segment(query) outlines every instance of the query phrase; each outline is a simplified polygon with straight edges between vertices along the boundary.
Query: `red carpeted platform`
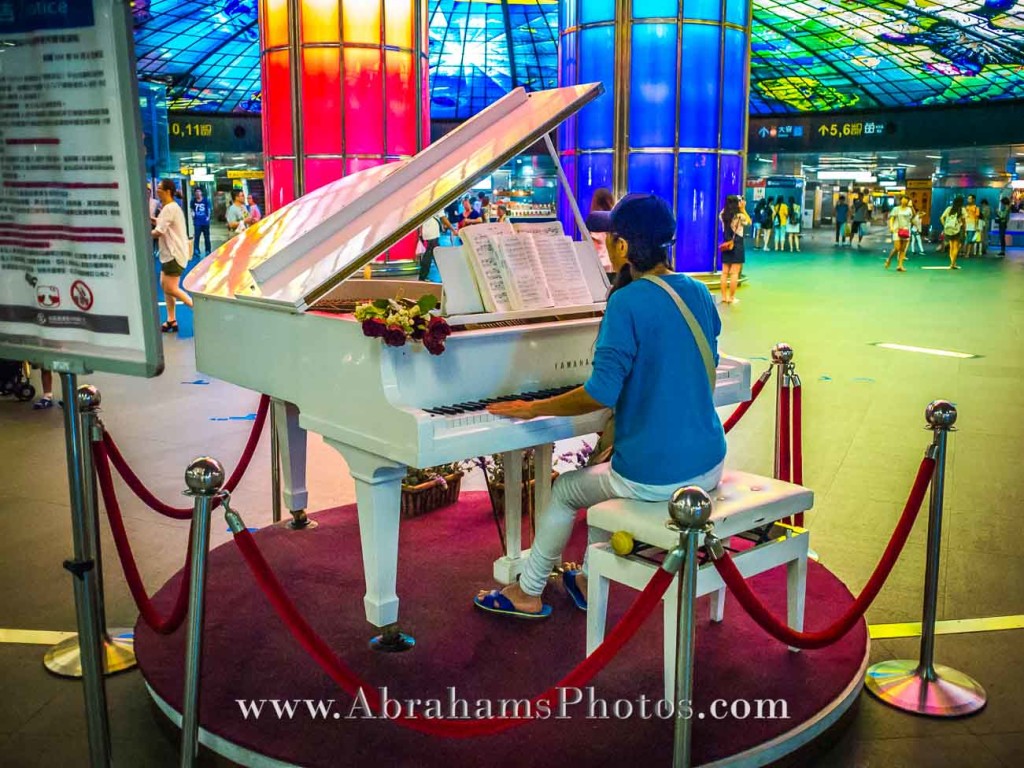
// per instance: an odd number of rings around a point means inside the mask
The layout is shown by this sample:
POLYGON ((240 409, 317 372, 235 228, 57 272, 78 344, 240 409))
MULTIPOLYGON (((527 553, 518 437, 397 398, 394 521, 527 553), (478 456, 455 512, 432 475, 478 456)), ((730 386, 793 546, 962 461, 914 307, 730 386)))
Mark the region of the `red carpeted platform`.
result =
MULTIPOLYGON (((389 721, 347 719, 352 703, 294 642, 253 581, 232 542, 215 549, 210 557, 200 720, 207 742, 232 759, 250 765, 274 765, 264 757, 302 766, 505 766, 546 768, 579 760, 588 766, 671 765, 672 721, 639 717, 639 699, 659 700, 662 692, 662 617, 658 610, 624 651, 593 681, 594 696, 608 702, 609 719, 588 719, 586 702, 570 709, 571 719, 532 722, 501 735, 464 740, 445 740, 409 731, 389 721), (242 717, 239 700, 334 700, 330 717, 313 719, 303 702, 293 718, 278 719, 268 703, 258 719, 242 717), (634 717, 610 718, 617 699, 633 702, 634 717)), ((354 505, 318 513, 319 528, 298 533, 279 526, 256 533, 257 542, 300 609, 336 651, 370 684, 387 687, 390 698, 448 700, 450 688, 467 701, 530 698, 557 681, 583 658, 586 618, 554 584, 546 596, 555 609, 551 619, 534 624, 485 615, 470 605, 477 587, 490 586, 491 562, 501 553, 486 493, 466 493, 456 505, 402 523, 398 585, 402 628, 416 637, 417 647, 406 654, 376 654, 366 646, 372 630, 364 619, 362 569, 354 505)), ((793 653, 758 629, 733 599, 727 597, 725 622, 710 624, 706 598, 699 601, 695 683, 694 762, 759 765, 778 758, 815 737, 842 714, 859 693, 868 648, 867 630, 863 622, 838 643, 823 650, 793 653), (751 700, 751 717, 711 718, 713 701, 751 700), (789 719, 755 719, 757 699, 786 700, 789 719)), ((185 630, 163 638, 139 624, 135 644, 140 667, 158 703, 177 711, 181 705, 185 630)), ((809 567, 806 629, 823 629, 853 601, 847 589, 826 568, 812 562, 809 567)), ((755 589, 778 614, 785 616, 785 574, 782 568, 751 580, 755 589)), ((609 629, 639 593, 612 585, 609 629)), ((586 530, 580 524, 566 553, 567 559, 581 559, 586 530)), ((162 588, 156 603, 166 611, 181 574, 162 588)))

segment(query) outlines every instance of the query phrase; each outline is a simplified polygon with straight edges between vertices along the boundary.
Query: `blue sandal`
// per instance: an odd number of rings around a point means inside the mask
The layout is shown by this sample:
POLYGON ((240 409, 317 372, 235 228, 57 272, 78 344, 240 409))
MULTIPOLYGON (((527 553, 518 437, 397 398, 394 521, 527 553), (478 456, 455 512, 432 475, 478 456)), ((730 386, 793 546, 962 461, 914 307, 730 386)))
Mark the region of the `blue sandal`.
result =
POLYGON ((544 604, 540 612, 527 612, 516 609, 510 599, 504 595, 496 588, 483 597, 474 597, 473 603, 476 607, 487 612, 509 616, 514 618, 531 620, 544 619, 550 616, 552 611, 551 606, 544 604))
POLYGON ((578 609, 582 611, 587 611, 587 601, 576 584, 576 577, 582 572, 579 570, 567 570, 562 573, 563 580, 563 584, 568 594, 578 609))

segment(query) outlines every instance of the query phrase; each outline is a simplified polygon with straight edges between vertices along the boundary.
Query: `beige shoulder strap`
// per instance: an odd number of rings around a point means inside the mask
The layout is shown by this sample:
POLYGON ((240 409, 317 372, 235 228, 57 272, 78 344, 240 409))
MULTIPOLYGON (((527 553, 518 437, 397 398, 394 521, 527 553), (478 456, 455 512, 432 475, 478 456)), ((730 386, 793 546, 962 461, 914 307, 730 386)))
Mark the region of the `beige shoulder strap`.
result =
POLYGON ((677 293, 668 283, 659 276, 651 275, 644 275, 640 278, 660 286, 673 300, 691 331, 696 343, 705 367, 711 390, 715 390, 717 378, 713 355, 707 338, 691 310, 677 293))

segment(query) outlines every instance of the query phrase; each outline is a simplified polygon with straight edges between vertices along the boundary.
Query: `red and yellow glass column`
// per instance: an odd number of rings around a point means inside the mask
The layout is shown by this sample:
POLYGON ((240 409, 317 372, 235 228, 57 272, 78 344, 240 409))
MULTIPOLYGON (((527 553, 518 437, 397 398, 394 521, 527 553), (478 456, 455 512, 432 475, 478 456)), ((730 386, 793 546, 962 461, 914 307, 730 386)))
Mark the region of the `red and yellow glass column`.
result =
POLYGON ((353 171, 413 156, 429 142, 427 27, 425 0, 261 0, 259 12, 261 55, 263 130, 268 212, 353 171))

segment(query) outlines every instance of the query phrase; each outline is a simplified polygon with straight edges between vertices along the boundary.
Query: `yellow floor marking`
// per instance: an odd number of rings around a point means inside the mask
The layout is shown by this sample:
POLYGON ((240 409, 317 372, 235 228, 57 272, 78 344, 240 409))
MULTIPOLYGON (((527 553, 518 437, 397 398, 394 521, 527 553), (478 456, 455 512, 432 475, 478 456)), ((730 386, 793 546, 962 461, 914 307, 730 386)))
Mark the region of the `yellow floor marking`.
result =
MULTIPOLYGON (((1019 629, 1024 629, 1024 615, 1012 615, 1010 616, 940 621, 936 622, 936 635, 983 632, 1019 629)), ((914 637, 921 635, 921 622, 916 622, 904 623, 869 625, 869 631, 871 639, 884 639, 914 637)))
POLYGON ((77 633, 56 631, 34 630, 0 629, 0 643, 23 644, 54 645, 73 636, 77 633))

